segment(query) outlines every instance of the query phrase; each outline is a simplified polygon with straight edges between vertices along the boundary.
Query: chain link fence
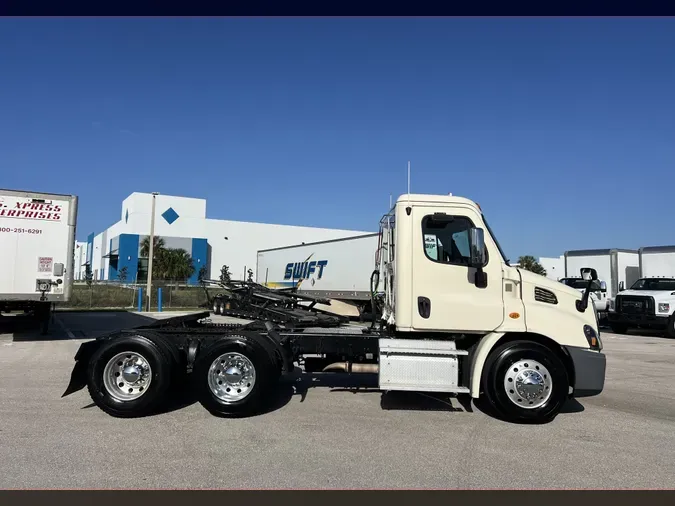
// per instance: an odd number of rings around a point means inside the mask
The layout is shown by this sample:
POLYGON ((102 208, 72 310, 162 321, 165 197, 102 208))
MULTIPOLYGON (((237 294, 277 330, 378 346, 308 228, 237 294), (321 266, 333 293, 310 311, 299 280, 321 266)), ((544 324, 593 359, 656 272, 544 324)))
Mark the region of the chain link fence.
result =
MULTIPOLYGON (((139 291, 142 290, 143 301, 142 306, 144 310, 147 298, 147 284, 127 283, 116 281, 93 281, 90 285, 82 281, 76 281, 73 285, 70 301, 58 305, 63 309, 113 309, 134 310, 138 308, 139 291)), ((158 288, 162 289, 162 309, 196 309, 207 308, 208 301, 205 289, 202 285, 190 285, 169 280, 153 280, 152 287, 151 309, 158 310, 158 288)), ((211 297, 222 291, 215 287, 206 288, 211 297)))

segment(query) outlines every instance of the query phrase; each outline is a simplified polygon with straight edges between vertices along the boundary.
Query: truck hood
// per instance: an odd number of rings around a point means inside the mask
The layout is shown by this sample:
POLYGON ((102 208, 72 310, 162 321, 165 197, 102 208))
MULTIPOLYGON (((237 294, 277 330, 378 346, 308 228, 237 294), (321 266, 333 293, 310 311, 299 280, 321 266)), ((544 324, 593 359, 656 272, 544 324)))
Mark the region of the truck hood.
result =
POLYGON ((583 325, 588 325, 597 330, 596 308, 594 300, 589 300, 589 307, 587 311, 581 312, 577 310, 576 301, 582 300, 582 294, 576 289, 559 282, 523 269, 517 268, 522 283, 521 292, 525 313, 525 322, 528 330, 546 335, 558 335, 560 339, 578 346, 586 346, 587 342, 581 331, 583 325), (557 302, 552 304, 546 303, 541 300, 537 301, 535 294, 537 288, 549 291, 555 295, 557 302))
POLYGON ((668 300, 675 298, 675 292, 670 290, 661 291, 645 290, 625 290, 618 293, 617 296, 629 295, 630 296, 649 296, 653 297, 655 301, 659 301, 668 300))
POLYGON ((521 268, 517 268, 523 283, 533 284, 560 294, 566 294, 573 297, 579 298, 583 292, 583 290, 578 290, 562 283, 561 282, 552 280, 546 277, 521 268))

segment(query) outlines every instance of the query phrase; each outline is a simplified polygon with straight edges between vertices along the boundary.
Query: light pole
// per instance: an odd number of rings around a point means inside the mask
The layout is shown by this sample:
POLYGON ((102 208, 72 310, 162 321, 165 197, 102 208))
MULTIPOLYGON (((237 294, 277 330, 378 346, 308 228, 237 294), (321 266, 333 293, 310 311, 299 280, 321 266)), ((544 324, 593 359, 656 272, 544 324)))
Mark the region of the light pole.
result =
POLYGON ((146 312, 150 311, 152 283, 152 274, 154 250, 154 229, 155 219, 156 197, 159 193, 154 191, 152 194, 151 218, 150 227, 149 246, 148 261, 148 269, 146 293, 147 298, 146 301, 146 312))

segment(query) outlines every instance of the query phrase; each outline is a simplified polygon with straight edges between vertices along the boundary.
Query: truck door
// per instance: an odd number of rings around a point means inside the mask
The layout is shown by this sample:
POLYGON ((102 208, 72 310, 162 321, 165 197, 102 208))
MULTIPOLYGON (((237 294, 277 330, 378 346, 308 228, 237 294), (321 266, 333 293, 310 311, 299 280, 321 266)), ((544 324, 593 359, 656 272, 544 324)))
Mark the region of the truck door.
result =
POLYGON ((470 209, 450 208, 447 215, 436 215, 438 208, 414 206, 413 211, 412 285, 413 307, 412 325, 414 329, 425 330, 479 332, 492 331, 503 322, 503 287, 501 261, 496 253, 497 249, 486 230, 485 241, 488 252, 487 263, 482 269, 487 275, 487 287, 476 286, 475 268, 469 268, 469 229, 479 223, 480 217, 470 209))

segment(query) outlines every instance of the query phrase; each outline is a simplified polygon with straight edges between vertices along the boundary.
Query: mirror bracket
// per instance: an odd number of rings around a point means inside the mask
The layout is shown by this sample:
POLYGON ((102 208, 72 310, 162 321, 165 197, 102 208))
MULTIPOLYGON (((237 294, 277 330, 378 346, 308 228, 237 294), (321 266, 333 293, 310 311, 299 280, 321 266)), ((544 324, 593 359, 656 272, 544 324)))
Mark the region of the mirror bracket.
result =
POLYGON ((596 270, 592 268, 581 268, 580 272, 582 279, 586 280, 587 284, 581 299, 576 301, 576 308, 578 311, 583 313, 587 308, 590 294, 593 283, 595 281, 598 279, 596 270))

